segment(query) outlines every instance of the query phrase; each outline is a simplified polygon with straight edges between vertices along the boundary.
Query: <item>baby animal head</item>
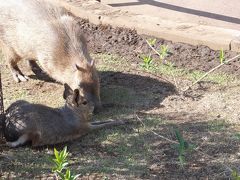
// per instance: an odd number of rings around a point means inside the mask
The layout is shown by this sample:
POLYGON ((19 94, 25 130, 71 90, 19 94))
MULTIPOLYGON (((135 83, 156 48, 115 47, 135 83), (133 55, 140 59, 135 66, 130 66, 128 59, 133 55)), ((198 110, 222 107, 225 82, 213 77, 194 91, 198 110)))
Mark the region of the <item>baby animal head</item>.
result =
POLYGON ((91 102, 87 100, 87 99, 80 95, 79 89, 75 89, 73 90, 66 84, 64 84, 64 90, 63 97, 66 101, 66 106, 67 106, 73 110, 76 113, 80 116, 83 116, 83 118, 87 119, 91 118, 94 108, 94 104, 91 102))

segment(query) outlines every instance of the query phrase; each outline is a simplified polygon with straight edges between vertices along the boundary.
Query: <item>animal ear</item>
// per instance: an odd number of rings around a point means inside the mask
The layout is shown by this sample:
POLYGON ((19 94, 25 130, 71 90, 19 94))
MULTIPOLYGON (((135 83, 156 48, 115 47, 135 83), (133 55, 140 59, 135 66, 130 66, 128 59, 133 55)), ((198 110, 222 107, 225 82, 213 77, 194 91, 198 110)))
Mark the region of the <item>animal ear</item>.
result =
POLYGON ((79 71, 80 71, 84 72, 85 70, 85 69, 76 64, 75 65, 76 69, 79 71))
POLYGON ((72 101, 74 105, 79 106, 79 100, 80 96, 78 88, 77 90, 76 88, 73 92, 73 97, 72 101))
POLYGON ((69 95, 73 94, 73 91, 70 86, 65 83, 64 85, 64 89, 63 98, 66 99, 69 95))
POLYGON ((93 67, 95 63, 95 61, 93 60, 91 60, 90 65, 90 67, 93 67))

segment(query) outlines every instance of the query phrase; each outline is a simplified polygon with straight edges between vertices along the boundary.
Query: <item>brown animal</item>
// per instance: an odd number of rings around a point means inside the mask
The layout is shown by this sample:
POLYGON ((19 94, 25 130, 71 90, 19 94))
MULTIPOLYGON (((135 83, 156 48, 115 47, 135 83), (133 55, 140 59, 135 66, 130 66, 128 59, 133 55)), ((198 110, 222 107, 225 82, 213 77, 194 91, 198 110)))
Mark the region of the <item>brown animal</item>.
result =
POLYGON ((8 63, 8 65, 12 73, 14 80, 18 82, 23 81, 27 81, 28 77, 23 74, 17 65, 19 61, 26 60, 31 60, 29 64, 32 65, 32 60, 38 60, 41 67, 48 75, 59 82, 68 84, 73 89, 79 88, 82 96, 86 97, 87 100, 93 102, 95 107, 101 107, 99 91, 100 91, 98 75, 93 61, 88 53, 87 46, 76 20, 66 12, 64 8, 57 7, 44 0, 0 0, 0 47, 8 63))
POLYGON ((100 129, 100 128, 123 124, 123 121, 110 121, 94 122, 90 122, 92 117, 93 108, 93 104, 80 95, 78 89, 72 90, 69 86, 65 84, 64 86, 65 88, 63 97, 66 99, 65 106, 56 109, 42 105, 38 104, 32 104, 25 101, 18 101, 12 104, 6 111, 6 124, 4 129, 4 133, 7 140, 7 145, 11 147, 16 147, 24 144, 28 142, 32 142, 32 146, 39 146, 55 144, 64 142, 72 140, 80 137, 93 130, 100 129))

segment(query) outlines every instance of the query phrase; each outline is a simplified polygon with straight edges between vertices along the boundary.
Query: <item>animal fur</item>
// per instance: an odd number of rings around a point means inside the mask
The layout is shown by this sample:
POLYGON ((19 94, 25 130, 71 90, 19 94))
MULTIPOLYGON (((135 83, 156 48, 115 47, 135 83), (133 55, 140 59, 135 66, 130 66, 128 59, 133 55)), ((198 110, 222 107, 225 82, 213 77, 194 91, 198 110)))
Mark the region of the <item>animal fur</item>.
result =
POLYGON ((111 126, 123 124, 123 121, 113 121, 91 122, 93 109, 93 104, 80 95, 78 89, 72 90, 69 86, 65 84, 64 97, 66 101, 64 106, 59 108, 53 108, 39 104, 32 104, 25 101, 18 101, 12 104, 6 111, 6 124, 4 129, 4 133, 7 140, 7 144, 11 147, 16 147, 24 144, 27 142, 31 142, 33 147, 61 143, 75 139, 80 137, 84 135, 93 130, 111 126))
POLYGON ((100 107, 100 88, 98 75, 93 61, 88 52, 86 42, 76 20, 71 16, 67 12, 64 8, 57 7, 44 0, 0 0, 0 46, 9 66, 15 81, 25 81, 29 78, 24 75, 18 67, 17 62, 24 60, 37 60, 44 71, 54 79, 62 83, 67 83, 72 89, 79 88, 80 90, 80 94, 93 102, 96 107, 100 107))

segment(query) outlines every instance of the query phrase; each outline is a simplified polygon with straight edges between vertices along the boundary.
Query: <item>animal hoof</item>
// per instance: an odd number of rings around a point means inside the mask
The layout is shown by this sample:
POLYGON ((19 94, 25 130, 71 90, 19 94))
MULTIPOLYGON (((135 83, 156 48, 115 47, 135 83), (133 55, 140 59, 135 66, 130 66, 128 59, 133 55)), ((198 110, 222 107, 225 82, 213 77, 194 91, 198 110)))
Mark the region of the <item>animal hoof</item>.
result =
POLYGON ((20 82, 24 82, 28 81, 29 77, 27 76, 16 74, 18 75, 13 75, 14 82, 15 81, 19 83, 20 82))
POLYGON ((18 79, 17 75, 14 74, 13 77, 14 81, 18 83, 19 81, 20 83, 19 77, 18 79))
POLYGON ((21 82, 25 82, 28 81, 29 78, 27 76, 19 75, 18 74, 18 78, 21 82))

